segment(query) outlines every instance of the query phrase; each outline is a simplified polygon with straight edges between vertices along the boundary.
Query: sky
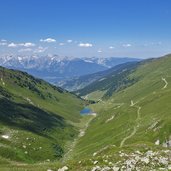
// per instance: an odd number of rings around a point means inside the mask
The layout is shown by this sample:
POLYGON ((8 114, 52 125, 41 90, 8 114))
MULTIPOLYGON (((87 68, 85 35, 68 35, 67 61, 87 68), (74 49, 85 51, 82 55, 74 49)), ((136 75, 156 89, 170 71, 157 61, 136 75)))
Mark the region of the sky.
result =
POLYGON ((15 54, 16 55, 31 55, 35 54, 40 55, 55 54, 63 56, 78 57, 91 57, 95 56, 104 57, 131 57, 142 58, 157 57, 171 52, 171 0, 0 0, 0 56, 15 54))

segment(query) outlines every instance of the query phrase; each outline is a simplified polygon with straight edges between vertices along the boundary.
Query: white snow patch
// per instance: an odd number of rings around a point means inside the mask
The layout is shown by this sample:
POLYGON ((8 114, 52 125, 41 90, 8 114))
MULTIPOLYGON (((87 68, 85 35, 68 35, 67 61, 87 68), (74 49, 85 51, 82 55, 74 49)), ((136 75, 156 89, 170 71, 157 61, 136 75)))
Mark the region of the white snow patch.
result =
POLYGON ((93 61, 89 60, 83 60, 86 62, 91 63, 95 63, 93 61))

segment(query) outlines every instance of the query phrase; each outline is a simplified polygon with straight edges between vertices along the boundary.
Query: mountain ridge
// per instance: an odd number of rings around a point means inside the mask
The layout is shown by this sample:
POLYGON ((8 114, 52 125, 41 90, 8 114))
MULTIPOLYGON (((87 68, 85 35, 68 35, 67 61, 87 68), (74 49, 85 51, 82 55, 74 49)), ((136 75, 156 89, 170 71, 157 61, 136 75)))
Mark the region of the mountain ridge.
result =
POLYGON ((84 57, 82 58, 78 58, 62 57, 57 55, 37 56, 12 56, 8 55, 10 56, 5 56, 0 58, 0 65, 1 65, 8 68, 14 69, 18 69, 29 73, 30 74, 43 79, 49 82, 54 83, 58 85, 59 81, 83 75, 94 73, 100 71, 102 71, 120 63, 123 63, 127 61, 136 61, 140 59, 132 58, 99 58, 95 57, 91 58, 84 57))
POLYGON ((11 70, 1 67, 0 68, 0 118, 1 116, 0 125, 0 161, 1 163, 1 158, 8 161, 8 163, 16 162, 20 163, 21 162, 29 163, 42 162, 48 160, 59 160, 64 154, 67 149, 66 144, 74 138, 79 132, 79 124, 81 119, 80 112, 84 105, 84 101, 74 95, 62 89, 48 83, 43 80, 35 78, 27 73, 15 70, 11 70))

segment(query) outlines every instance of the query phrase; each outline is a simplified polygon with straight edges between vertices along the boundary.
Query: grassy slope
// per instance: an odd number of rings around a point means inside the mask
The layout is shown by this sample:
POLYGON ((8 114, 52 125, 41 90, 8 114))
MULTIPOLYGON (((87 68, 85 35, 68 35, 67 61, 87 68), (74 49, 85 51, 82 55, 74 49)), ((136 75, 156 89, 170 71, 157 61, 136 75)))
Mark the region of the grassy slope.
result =
POLYGON ((66 150, 65 145, 68 141, 72 141, 78 133, 78 129, 76 126, 80 121, 81 118, 79 112, 83 108, 83 103, 80 99, 73 95, 59 88, 53 86, 41 80, 35 78, 25 73, 17 71, 12 70, 8 70, 4 68, 0 67, 0 137, 0 163, 4 164, 7 163, 23 162, 32 163, 39 161, 49 161, 58 159, 62 157, 66 150), (7 139, 3 138, 2 135, 6 135, 10 138, 7 139))
MULTIPOLYGON (((120 64, 120 65, 113 67, 113 68, 98 72, 91 74, 85 75, 75 78, 73 78, 69 80, 63 81, 63 84, 61 86, 65 89, 69 89, 71 91, 76 91, 82 89, 88 85, 101 78, 104 77, 109 74, 113 72, 119 68, 121 66, 126 64, 120 64)), ((78 92, 79 94, 79 91, 78 92)))
MULTIPOLYGON (((135 79, 131 79, 128 77, 130 73, 131 73, 138 67, 139 63, 140 62, 132 62, 128 63, 122 64, 108 70, 103 73, 103 77, 98 78, 98 79, 84 88, 77 91, 75 92, 81 96, 85 96, 87 95, 91 97, 92 93, 96 92, 96 94, 96 96, 101 98, 103 97, 107 97, 112 95, 113 91, 118 91, 125 88, 126 87, 132 85, 132 84, 137 81, 135 79), (97 91, 99 92, 99 95, 97 95, 98 94, 97 91)), ((97 98, 96 100, 98 100, 97 98)))
POLYGON ((140 61, 140 59, 130 58, 116 58, 112 60, 110 58, 109 60, 106 64, 108 65, 110 62, 110 66, 114 66, 112 68, 108 69, 106 67, 106 70, 90 74, 81 76, 59 82, 61 83, 56 85, 59 85, 65 89, 69 90, 70 91, 76 91, 80 92, 78 90, 82 89, 95 81, 100 79, 100 78, 104 77, 109 74, 117 70, 121 67, 122 67, 128 63, 132 63, 140 61))
MULTIPOLYGON (((129 78, 137 80, 134 84, 119 91, 115 91, 109 99, 100 102, 96 104, 91 105, 91 108, 98 113, 97 117, 93 119, 87 130, 85 135, 79 139, 73 153, 73 161, 68 161, 65 165, 69 166, 71 170, 91 170, 94 165, 90 159, 99 161, 98 165, 105 165, 104 161, 102 157, 106 156, 109 161, 115 162, 124 158, 119 156, 121 150, 131 154, 132 152, 138 150, 142 152, 153 149, 153 151, 159 151, 163 149, 162 144, 165 140, 169 138, 171 130, 171 120, 170 113, 171 109, 170 105, 171 97, 170 93, 171 89, 171 70, 170 66, 171 60, 171 56, 169 55, 163 58, 151 60, 144 62, 133 72, 128 75, 129 78), (165 83, 161 77, 165 78, 168 83, 167 87, 164 89, 165 83), (156 140, 160 140, 160 146, 155 145, 156 140), (95 152, 99 154, 97 157, 92 157, 95 152), (131 107, 131 100, 135 104, 131 107), (79 159, 83 162, 78 163, 79 159), (123 143, 121 148, 120 146, 122 141, 123 143)), ((14 167, 9 170, 47 170, 48 168, 57 169, 61 166, 52 162, 48 164, 14 167)), ((149 170, 148 165, 146 170, 149 170)))
POLYGON ((86 156, 90 155, 91 157, 94 152, 96 152, 109 145, 115 145, 120 148, 120 145, 125 147, 126 146, 139 144, 144 143, 149 144, 153 146, 156 140, 160 140, 160 144, 164 143, 169 138, 171 130, 171 119, 170 115, 171 108, 170 104, 171 98, 170 90, 171 92, 171 70, 170 66, 171 60, 171 55, 166 56, 166 57, 149 61, 144 62, 133 72, 129 74, 129 78, 132 79, 138 80, 137 82, 121 91, 114 93, 107 101, 103 101, 91 106, 98 114, 98 115, 92 122, 86 134, 79 142, 75 150, 75 157, 86 156), (163 88, 165 83, 162 79, 162 77, 166 79, 169 84, 164 90, 163 88), (136 104, 131 107, 131 100, 136 104), (110 122, 106 120, 111 119, 110 122), (139 117, 138 114, 138 108, 139 110, 139 117), (121 141, 123 144, 121 145, 121 141))

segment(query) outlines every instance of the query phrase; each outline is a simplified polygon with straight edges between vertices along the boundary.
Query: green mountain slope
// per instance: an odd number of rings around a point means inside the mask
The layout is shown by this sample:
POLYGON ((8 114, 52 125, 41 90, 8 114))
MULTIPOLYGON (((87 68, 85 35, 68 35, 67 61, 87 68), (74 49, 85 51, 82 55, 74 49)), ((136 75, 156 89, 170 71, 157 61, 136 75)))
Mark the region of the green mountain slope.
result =
POLYGON ((65 145, 70 141, 72 141, 79 131, 77 126, 80 122, 80 111, 83 106, 83 101, 74 95, 54 86, 53 86, 42 80, 34 78, 26 73, 14 70, 10 70, 0 67, 0 163, 27 162, 31 163, 41 161, 48 161, 60 159, 64 155, 67 150, 65 145))
MULTIPOLYGON (((138 63, 138 59, 137 61, 127 62, 123 64, 116 65, 116 66, 106 70, 91 74, 78 77, 67 80, 61 81, 61 82, 60 86, 70 91, 74 91, 79 94, 85 94, 87 91, 88 87, 92 87, 87 85, 97 85, 98 81, 99 81, 106 76, 109 76, 111 73, 111 76, 118 71, 121 71, 124 67, 124 69, 132 63, 133 66, 136 63, 138 63), (85 89, 83 88, 86 87, 85 89)), ((93 90, 88 90, 91 91, 93 90)))
MULTIPOLYGON (((137 68, 130 72, 127 71, 128 75, 123 80, 128 78, 136 81, 127 87, 120 90, 114 89, 112 95, 106 100, 101 101, 96 104, 91 105, 91 107, 98 115, 91 123, 85 135, 79 141, 74 152, 74 158, 82 156, 87 156, 93 160, 98 160, 98 165, 105 166, 105 163, 103 157, 107 155, 111 156, 109 161, 117 163, 119 159, 121 163, 115 164, 120 167, 122 163, 121 160, 127 160, 130 154, 135 155, 137 149, 141 152, 143 157, 149 149, 153 153, 157 151, 154 156, 156 155, 156 161, 152 164, 152 160, 149 156, 145 156, 149 161, 146 167, 141 161, 138 166, 138 167, 142 165, 142 170, 148 170, 150 166, 151 168, 168 167, 168 163, 170 163, 169 154, 165 156, 167 163, 161 164, 158 158, 162 158, 162 154, 166 154, 171 145, 170 141, 171 139, 171 104, 170 106, 171 98, 171 69, 170 65, 171 61, 171 54, 161 58, 149 60, 140 63, 137 68), (122 159, 119 157, 120 153, 124 153, 122 159)), ((94 163, 86 161, 91 165, 94 163)))
MULTIPOLYGON (((76 95, 77 94, 86 98, 94 100, 98 100, 98 98, 107 97, 111 96, 114 90, 115 91, 119 91, 124 88, 131 85, 137 81, 136 79, 133 79, 129 77, 130 73, 131 73, 139 66, 141 62, 129 62, 131 63, 127 63, 119 65, 113 68, 102 73, 99 73, 98 76, 101 76, 98 79, 82 89, 76 91, 76 95)), ((93 74, 92 77, 94 78, 93 74)))

